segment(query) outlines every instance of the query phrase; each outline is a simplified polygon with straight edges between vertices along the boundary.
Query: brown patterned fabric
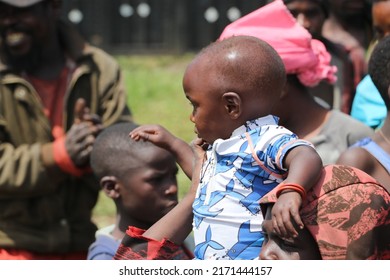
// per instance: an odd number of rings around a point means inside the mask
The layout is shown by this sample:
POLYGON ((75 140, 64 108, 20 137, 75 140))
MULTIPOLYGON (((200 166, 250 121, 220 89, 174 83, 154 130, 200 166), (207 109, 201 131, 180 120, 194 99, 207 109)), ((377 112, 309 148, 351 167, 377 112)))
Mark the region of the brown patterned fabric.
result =
MULTIPOLYGON (((338 165, 330 165, 325 167, 319 182, 307 193, 307 197, 302 206, 300 213, 303 222, 318 244, 322 259, 390 259, 390 194, 374 179, 362 171, 355 168, 338 165)), ((259 201, 264 214, 266 210, 266 205, 276 201, 275 191, 271 191, 259 201)))
POLYGON ((141 235, 146 231, 135 227, 129 227, 127 231, 126 230, 126 235, 123 239, 114 257, 115 260, 188 260, 193 259, 193 254, 184 246, 177 245, 170 241, 165 239, 161 241, 150 239, 141 235))

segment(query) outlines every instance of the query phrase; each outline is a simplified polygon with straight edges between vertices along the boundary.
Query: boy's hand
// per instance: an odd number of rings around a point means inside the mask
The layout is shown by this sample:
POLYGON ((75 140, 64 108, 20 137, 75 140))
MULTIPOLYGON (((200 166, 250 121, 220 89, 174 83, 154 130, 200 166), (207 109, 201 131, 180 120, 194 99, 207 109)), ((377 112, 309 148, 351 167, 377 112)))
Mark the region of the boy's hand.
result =
POLYGON ((273 227, 276 233, 282 237, 289 238, 293 237, 294 238, 298 236, 298 233, 295 226, 297 225, 301 230, 304 226, 299 214, 299 210, 302 203, 302 199, 301 195, 297 192, 293 191, 288 191, 286 192, 282 192, 272 209, 272 215, 273 227))
POLYGON ((129 137, 136 141, 144 140, 145 141, 149 141, 157 146, 167 150, 171 150, 171 148, 174 144, 177 138, 167 130, 163 127, 159 125, 141 125, 130 132, 129 137))

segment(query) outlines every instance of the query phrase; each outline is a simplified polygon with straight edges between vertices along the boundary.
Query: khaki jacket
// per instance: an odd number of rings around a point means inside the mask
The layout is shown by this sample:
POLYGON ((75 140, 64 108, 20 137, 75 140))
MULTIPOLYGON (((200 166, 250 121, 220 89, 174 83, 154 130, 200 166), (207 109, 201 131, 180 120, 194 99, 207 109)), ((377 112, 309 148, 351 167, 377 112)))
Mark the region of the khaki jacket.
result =
MULTIPOLYGON (((51 145, 47 144, 53 141, 50 124, 43 111, 43 106, 38 94, 29 82, 0 62, 0 247, 22 249, 45 253, 59 253, 86 250, 94 240, 96 227, 91 221, 91 212, 97 201, 99 190, 99 184, 91 174, 76 178, 57 169, 49 170, 42 165, 41 150, 51 145)), ((76 68, 71 78, 65 98, 63 112, 63 128, 68 131, 73 122, 73 110, 76 99, 81 97, 85 99, 92 113, 100 115, 105 126, 121 121, 132 121, 131 114, 126 104, 127 100, 123 87, 119 67, 113 58, 101 50, 88 45, 68 26, 61 24, 59 30, 69 58, 75 63, 76 68)))

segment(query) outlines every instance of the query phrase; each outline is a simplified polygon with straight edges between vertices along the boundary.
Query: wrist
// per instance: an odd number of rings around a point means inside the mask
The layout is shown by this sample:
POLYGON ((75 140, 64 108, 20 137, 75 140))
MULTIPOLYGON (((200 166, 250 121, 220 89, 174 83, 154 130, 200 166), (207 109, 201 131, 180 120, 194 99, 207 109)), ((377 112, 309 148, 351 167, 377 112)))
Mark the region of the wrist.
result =
POLYGON ((276 188, 276 197, 279 198, 279 196, 285 193, 290 192, 295 192, 299 194, 301 197, 303 202, 306 198, 306 191, 301 185, 293 183, 280 183, 276 188))
POLYGON ((52 148, 53 154, 53 158, 55 162, 61 170, 74 176, 79 177, 85 174, 91 172, 91 170, 89 167, 85 168, 79 168, 74 164, 67 151, 65 145, 65 137, 61 137, 56 139, 53 143, 52 148))

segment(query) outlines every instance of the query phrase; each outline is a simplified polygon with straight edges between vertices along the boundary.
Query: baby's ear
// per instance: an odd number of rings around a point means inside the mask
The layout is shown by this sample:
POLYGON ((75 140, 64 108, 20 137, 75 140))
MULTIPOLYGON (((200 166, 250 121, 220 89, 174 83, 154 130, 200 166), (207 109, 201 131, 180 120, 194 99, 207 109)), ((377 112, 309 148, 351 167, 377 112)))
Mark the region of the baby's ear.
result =
POLYGON ((119 183, 116 177, 114 176, 104 176, 100 181, 100 185, 105 194, 109 197, 113 199, 117 199, 120 195, 119 188, 119 183))
POLYGON ((242 108, 241 100, 240 95, 234 92, 227 92, 222 95, 222 100, 226 109, 227 113, 231 116, 232 119, 238 119, 242 112, 242 108))

